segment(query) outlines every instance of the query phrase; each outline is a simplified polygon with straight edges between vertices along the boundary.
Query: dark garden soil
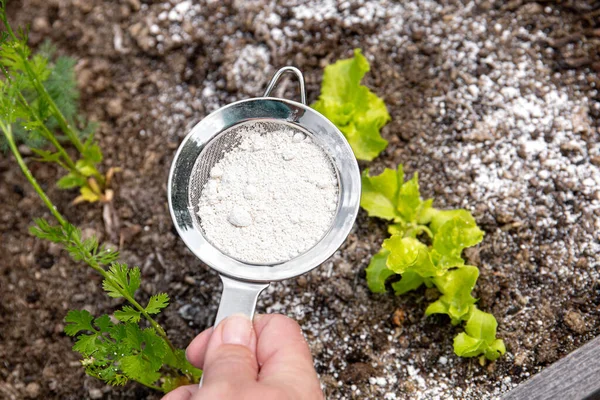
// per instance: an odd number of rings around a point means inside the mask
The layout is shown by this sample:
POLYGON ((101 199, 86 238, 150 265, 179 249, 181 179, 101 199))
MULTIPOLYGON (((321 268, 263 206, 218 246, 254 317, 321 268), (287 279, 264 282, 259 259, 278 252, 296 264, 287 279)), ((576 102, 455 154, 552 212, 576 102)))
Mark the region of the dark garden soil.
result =
MULTIPOLYGON (((161 319, 173 341, 183 347, 213 320, 221 291, 218 276, 198 261, 177 237, 167 210, 166 178, 176 148, 189 129, 209 112, 232 101, 260 95, 272 73, 282 65, 295 65, 305 72, 309 100, 317 99, 323 66, 361 47, 373 66, 365 82, 387 103, 393 120, 383 131, 391 146, 369 166, 377 170, 403 162, 409 174, 419 170, 423 195, 434 198, 436 207, 468 207, 487 234, 482 244, 467 253, 468 261, 480 267, 481 275, 475 291, 481 308, 499 318, 499 336, 507 343, 507 356, 482 368, 476 360, 458 359, 452 352, 452 337, 459 331, 443 318, 423 317, 427 302, 435 293, 421 291, 401 297, 371 294, 366 286, 364 269, 385 236, 385 224, 360 213, 354 232, 333 258, 308 275, 272 286, 260 297, 259 312, 282 312, 300 321, 311 347, 328 399, 493 398, 600 334, 599 238, 600 224, 600 101, 597 88, 600 83, 600 3, 589 1, 434 1, 310 2, 253 0, 191 2, 124 0, 28 0, 9 2, 13 23, 31 23, 31 43, 38 46, 45 37, 55 42, 60 53, 76 57, 83 114, 99 122, 98 138, 105 155, 104 166, 120 166, 114 204, 121 225, 106 228, 101 204, 70 206, 76 193, 55 190, 58 169, 26 159, 61 211, 85 232, 120 247, 123 261, 143 268, 142 297, 163 290, 174 300, 161 319)), ((56 248, 27 234, 33 218, 50 216, 9 155, 0 156, 0 399, 55 398, 157 398, 161 396, 135 384, 112 388, 84 375, 62 323, 68 309, 84 308, 97 315, 112 312, 120 303, 103 294, 98 276, 56 248)), ((283 82, 285 97, 297 96, 293 80, 283 82)))

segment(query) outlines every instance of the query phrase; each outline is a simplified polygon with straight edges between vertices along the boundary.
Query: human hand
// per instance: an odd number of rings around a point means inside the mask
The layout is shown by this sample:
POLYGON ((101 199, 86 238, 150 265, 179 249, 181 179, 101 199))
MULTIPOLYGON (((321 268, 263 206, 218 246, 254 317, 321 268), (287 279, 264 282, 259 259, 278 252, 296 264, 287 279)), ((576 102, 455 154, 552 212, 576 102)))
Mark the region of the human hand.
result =
POLYGON ((240 315, 231 316, 222 321, 216 328, 210 328, 201 333, 191 342, 186 351, 186 355, 191 364, 205 370, 202 387, 196 385, 182 386, 164 396, 162 400, 306 400, 322 400, 323 396, 308 346, 297 323, 290 318, 277 314, 271 315, 257 315, 252 323, 247 317, 240 315))

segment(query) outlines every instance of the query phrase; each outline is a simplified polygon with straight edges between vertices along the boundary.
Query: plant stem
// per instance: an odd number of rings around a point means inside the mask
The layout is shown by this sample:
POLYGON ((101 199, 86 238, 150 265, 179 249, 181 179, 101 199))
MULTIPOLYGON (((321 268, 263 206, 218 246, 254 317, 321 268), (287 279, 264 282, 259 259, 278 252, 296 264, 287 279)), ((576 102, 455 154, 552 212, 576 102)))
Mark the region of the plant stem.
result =
MULTIPOLYGON (((31 172, 25 163, 15 143, 12 133, 11 126, 6 124, 0 120, 0 128, 4 134, 11 150, 24 174, 39 196, 56 219, 61 226, 65 227, 68 223, 56 208, 36 181, 31 172)), ((175 347, 167 336, 162 326, 155 321, 136 300, 125 291, 120 289, 116 281, 114 287, 118 288, 121 295, 138 310, 156 331, 159 336, 167 343, 172 352, 176 351, 175 347)), ((84 260, 88 265, 109 281, 114 282, 111 276, 93 258, 88 251, 84 260)), ((72 239, 76 247, 83 247, 81 242, 77 237, 73 237, 72 239)))
POLYGON ((65 169, 71 173, 85 179, 85 176, 78 171, 73 161, 64 148, 52 133, 47 127, 38 115, 33 110, 23 95, 19 90, 18 92, 19 98, 25 108, 30 109, 32 114, 36 121, 39 125, 39 128, 45 138, 55 147, 57 151, 62 157, 65 163, 60 165, 65 169))
POLYGON ((145 383, 135 379, 131 378, 128 378, 133 380, 149 388, 160 392, 165 393, 165 391, 161 388, 157 386, 150 384, 145 383))
POLYGON ((29 182, 34 188, 38 195, 42 200, 61 226, 65 226, 67 222, 53 204, 39 185, 24 161, 15 143, 12 133, 12 127, 6 124, 2 121, 0 121, 0 128, 6 138, 10 148, 16 159, 19 166, 29 182))

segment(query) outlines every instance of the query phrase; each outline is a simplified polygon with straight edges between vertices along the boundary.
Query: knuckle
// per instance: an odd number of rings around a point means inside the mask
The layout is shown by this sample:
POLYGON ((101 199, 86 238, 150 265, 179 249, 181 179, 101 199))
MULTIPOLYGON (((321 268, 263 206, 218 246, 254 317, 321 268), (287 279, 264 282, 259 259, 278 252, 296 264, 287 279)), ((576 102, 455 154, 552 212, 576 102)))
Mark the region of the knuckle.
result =
POLYGON ((254 356, 250 350, 246 347, 238 345, 222 345, 218 352, 216 357, 215 362, 227 364, 236 363, 248 363, 254 360, 254 356))

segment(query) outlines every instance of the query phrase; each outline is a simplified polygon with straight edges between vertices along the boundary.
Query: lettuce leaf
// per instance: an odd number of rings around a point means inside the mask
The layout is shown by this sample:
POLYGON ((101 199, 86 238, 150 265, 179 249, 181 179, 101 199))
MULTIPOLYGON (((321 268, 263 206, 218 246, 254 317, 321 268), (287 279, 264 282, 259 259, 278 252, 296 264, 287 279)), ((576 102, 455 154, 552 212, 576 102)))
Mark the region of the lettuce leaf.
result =
POLYGON ((360 84, 363 77, 370 69, 368 61, 362 54, 361 49, 355 49, 353 58, 341 60, 325 68, 320 97, 312 106, 316 110, 333 122, 344 134, 353 150, 357 159, 370 161, 379 155, 387 146, 388 142, 381 137, 380 130, 391 118, 383 100, 373 93, 365 86, 360 84))
POLYGON ((426 310, 425 314, 428 315, 439 313, 447 314, 451 318, 453 325, 460 323, 467 315, 471 305, 475 303, 476 299, 471 294, 476 283, 479 273, 478 267, 466 265, 459 268, 451 270, 442 276, 433 278, 433 282, 442 295, 438 300, 430 304, 426 310))
POLYGON ((380 251, 371 258, 369 265, 366 270, 368 288, 374 293, 386 293, 385 282, 391 276, 396 274, 387 267, 386 263, 389 253, 387 250, 382 248, 380 251))
POLYGON ((486 313, 472 306, 465 328, 465 332, 461 333, 454 338, 454 350, 457 355, 463 357, 471 357, 482 356, 492 361, 505 354, 506 350, 504 343, 501 339, 496 339, 497 322, 495 318, 492 314, 486 313))

